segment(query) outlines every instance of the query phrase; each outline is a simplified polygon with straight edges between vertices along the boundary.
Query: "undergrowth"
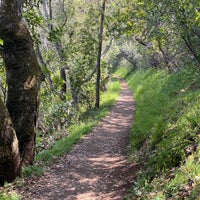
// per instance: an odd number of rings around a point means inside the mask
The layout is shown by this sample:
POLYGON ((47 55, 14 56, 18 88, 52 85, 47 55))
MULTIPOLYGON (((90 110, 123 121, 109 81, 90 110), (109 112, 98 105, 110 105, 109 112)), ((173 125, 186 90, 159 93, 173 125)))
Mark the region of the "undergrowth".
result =
POLYGON ((145 71, 141 70, 130 73, 130 69, 123 68, 118 70, 118 74, 126 78, 130 87, 133 91, 136 102, 136 111, 133 125, 131 131, 131 155, 133 160, 140 162, 143 167, 138 176, 138 178, 133 187, 129 199, 168 199, 172 200, 179 199, 199 199, 200 193, 200 149, 199 145, 200 133, 200 89, 199 70, 190 67, 179 72, 170 74, 164 70, 156 70, 152 69, 145 71))
POLYGON ((11 184, 7 184, 7 183, 3 186, 5 187, 1 190, 0 191, 0 200, 20 200, 20 199, 19 195, 15 192, 13 190, 13 185, 11 184))

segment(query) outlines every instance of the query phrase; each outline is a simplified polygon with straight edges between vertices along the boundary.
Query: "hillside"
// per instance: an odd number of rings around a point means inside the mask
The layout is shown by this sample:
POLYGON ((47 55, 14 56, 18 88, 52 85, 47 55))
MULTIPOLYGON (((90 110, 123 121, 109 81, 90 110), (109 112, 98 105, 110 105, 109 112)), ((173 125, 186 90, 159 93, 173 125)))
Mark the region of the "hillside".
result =
POLYGON ((193 199, 199 199, 200 193, 200 146, 199 148, 200 134, 200 90, 199 71, 195 69, 190 68, 174 73, 169 73, 164 70, 140 70, 131 72, 131 69, 121 68, 118 72, 121 76, 125 77, 129 85, 133 91, 136 102, 136 111, 131 132, 131 140, 130 155, 132 160, 139 162, 143 166, 133 187, 129 195, 136 199, 193 199))

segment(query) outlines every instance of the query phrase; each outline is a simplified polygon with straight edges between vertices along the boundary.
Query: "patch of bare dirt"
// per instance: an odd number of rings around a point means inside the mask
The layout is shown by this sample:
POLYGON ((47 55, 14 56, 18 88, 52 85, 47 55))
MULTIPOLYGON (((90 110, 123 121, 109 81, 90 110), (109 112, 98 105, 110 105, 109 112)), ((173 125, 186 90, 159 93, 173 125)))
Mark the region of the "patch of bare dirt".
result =
POLYGON ((129 140, 129 133, 131 124, 133 119, 134 108, 134 102, 132 98, 132 94, 127 85, 123 80, 122 83, 122 90, 119 99, 113 107, 109 114, 98 127, 95 128, 91 133, 87 135, 76 145, 74 147, 72 151, 64 157, 58 161, 37 180, 33 180, 26 184, 25 190, 21 191, 23 199, 42 200, 118 200, 122 200, 127 192, 126 190, 130 187, 134 180, 134 178, 139 167, 135 164, 131 163, 127 160, 127 147, 129 140))

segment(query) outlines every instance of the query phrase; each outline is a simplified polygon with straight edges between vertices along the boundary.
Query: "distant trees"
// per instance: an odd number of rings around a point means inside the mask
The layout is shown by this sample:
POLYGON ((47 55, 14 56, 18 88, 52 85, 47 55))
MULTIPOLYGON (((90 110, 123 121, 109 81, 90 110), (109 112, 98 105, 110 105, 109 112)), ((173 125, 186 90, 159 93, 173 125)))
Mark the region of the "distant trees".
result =
MULTIPOLYGON (((79 111, 89 109, 95 106, 96 96, 95 97, 96 88, 97 56, 101 62, 110 48, 110 37, 104 34, 101 40, 103 52, 104 55, 98 55, 99 47, 99 36, 100 20, 102 12, 102 1, 83 2, 78 0, 72 1, 64 1, 56 0, 54 1, 44 0, 37 9, 39 15, 43 21, 41 25, 34 30, 40 35, 40 41, 42 45, 38 44, 37 51, 42 68, 46 78, 41 90, 41 111, 39 117, 39 126, 45 134, 49 130, 61 129, 78 120, 80 114, 79 111), (46 103, 46 99, 50 104, 46 103)), ((103 74, 99 83, 110 73, 110 66, 109 64, 105 67, 101 67, 101 74, 103 74)), ((106 31, 106 26, 104 30, 106 31)))
POLYGON ((151 1, 137 0, 130 0, 126 1, 115 1, 116 5, 113 16, 110 21, 113 24, 112 31, 116 33, 120 36, 125 34, 127 36, 127 40, 132 41, 132 48, 136 49, 135 56, 139 55, 143 56, 136 60, 144 67, 166 68, 171 71, 175 71, 181 68, 192 64, 199 68, 200 64, 199 60, 200 58, 200 39, 199 41, 200 31, 199 25, 200 21, 199 2, 198 0, 191 1, 187 0, 182 1, 176 0, 164 1, 149 0, 151 1), (143 65, 144 60, 146 64, 143 65))

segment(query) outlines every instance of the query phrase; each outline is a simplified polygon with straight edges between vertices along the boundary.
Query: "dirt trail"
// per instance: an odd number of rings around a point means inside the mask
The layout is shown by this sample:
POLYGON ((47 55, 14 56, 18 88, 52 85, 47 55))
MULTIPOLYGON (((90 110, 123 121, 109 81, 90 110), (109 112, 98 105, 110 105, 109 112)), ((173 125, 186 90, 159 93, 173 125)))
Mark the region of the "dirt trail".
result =
POLYGON ((133 119, 134 107, 134 103, 132 98, 132 94, 127 85, 123 80, 122 82, 122 90, 119 99, 113 107, 109 115, 103 120, 101 124, 97 127, 89 134, 84 137, 78 144, 74 146, 73 150, 63 158, 58 161, 48 170, 44 174, 38 181, 28 186, 28 190, 24 199, 41 200, 123 200, 123 198, 134 179, 134 177, 138 168, 136 165, 132 164, 127 161, 127 148, 129 137, 130 126, 133 119))

